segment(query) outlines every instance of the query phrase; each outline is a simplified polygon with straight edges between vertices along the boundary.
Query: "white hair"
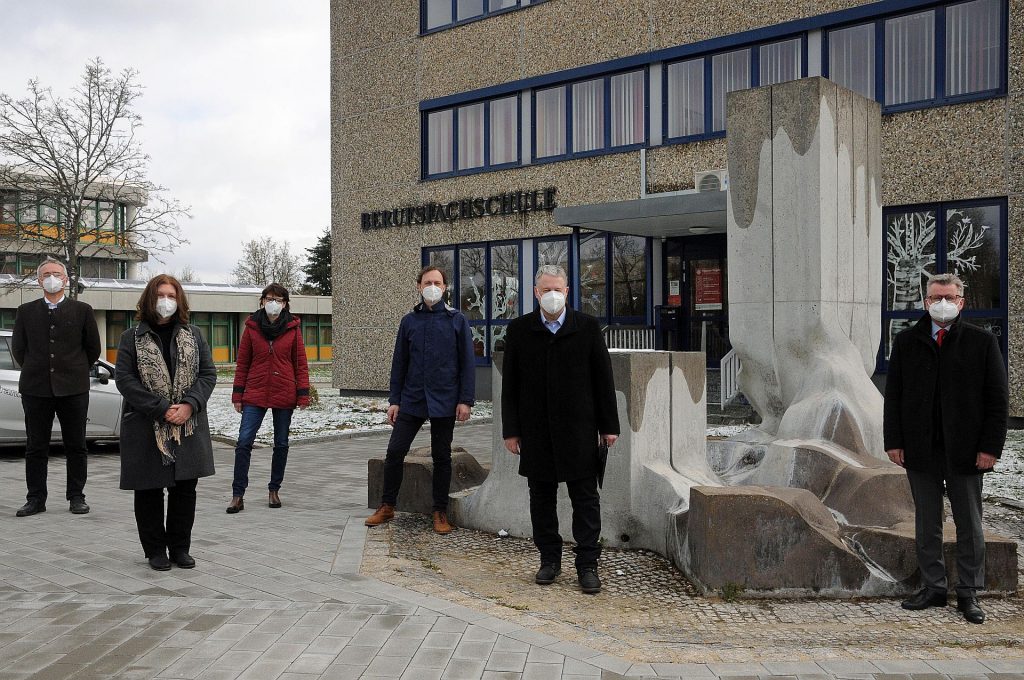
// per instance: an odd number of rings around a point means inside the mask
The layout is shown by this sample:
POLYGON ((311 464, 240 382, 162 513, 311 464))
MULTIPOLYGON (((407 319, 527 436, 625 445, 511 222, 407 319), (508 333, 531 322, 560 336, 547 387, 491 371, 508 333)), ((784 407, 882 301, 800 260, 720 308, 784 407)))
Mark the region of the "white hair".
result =
POLYGON ((49 264, 56 264, 60 266, 63 270, 65 278, 68 274, 67 268, 65 264, 59 260, 50 257, 46 257, 39 265, 36 270, 36 277, 39 278, 41 271, 43 267, 49 264))
POLYGON ((566 271, 562 266, 549 264, 539 266, 537 269, 535 277, 535 285, 539 285, 540 279, 543 276, 551 276, 561 278, 568 285, 568 279, 566 271))

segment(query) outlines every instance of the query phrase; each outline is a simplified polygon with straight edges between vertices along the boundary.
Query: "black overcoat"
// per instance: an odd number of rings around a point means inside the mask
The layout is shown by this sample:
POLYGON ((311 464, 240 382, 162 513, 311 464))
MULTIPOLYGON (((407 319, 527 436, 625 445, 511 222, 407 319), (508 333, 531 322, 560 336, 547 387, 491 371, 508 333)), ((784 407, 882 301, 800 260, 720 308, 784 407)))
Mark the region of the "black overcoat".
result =
MULTIPOLYGON (((196 418, 194 434, 183 439, 175 453, 176 463, 164 467, 156 443, 153 425, 156 420, 162 420, 170 404, 166 399, 155 394, 144 386, 139 375, 135 339, 136 334, 150 333, 160 347, 160 339, 145 321, 136 327, 128 329, 121 335, 116 362, 116 385, 125 399, 120 433, 121 489, 136 490, 173 487, 176 480, 187 480, 214 475, 215 468, 206 407, 216 383, 216 371, 209 348, 196 326, 188 326, 195 337, 199 351, 199 364, 197 377, 191 388, 186 391, 183 401, 191 405, 196 418)), ((171 344, 171 361, 177 361, 177 344, 171 344)))
POLYGON ((88 393, 90 389, 90 369, 102 351, 96 320, 91 306, 83 302, 66 298, 54 310, 50 310, 44 298, 21 304, 18 308, 12 336, 12 354, 21 366, 19 390, 22 394, 44 397, 59 397, 88 393))
POLYGON ((898 334, 893 343, 886 382, 884 410, 884 445, 886 450, 903 448, 906 469, 922 472, 944 473, 943 452, 934 450, 934 427, 940 427, 952 470, 958 474, 981 474, 976 465, 977 453, 984 452, 1000 458, 1006 436, 1008 409, 1008 387, 1004 360, 997 339, 992 333, 960 320, 952 325, 940 348, 931 337, 931 319, 926 313, 915 325, 898 334), (938 409, 934 402, 939 394, 938 409), (941 422, 935 422, 938 413, 941 422))
POLYGON ((597 319, 567 308, 565 322, 555 335, 542 324, 541 312, 537 310, 511 322, 507 330, 502 368, 502 389, 501 402, 504 438, 520 437, 520 475, 540 480, 569 481, 596 476, 596 453, 599 434, 619 434, 619 425, 611 361, 597 319))

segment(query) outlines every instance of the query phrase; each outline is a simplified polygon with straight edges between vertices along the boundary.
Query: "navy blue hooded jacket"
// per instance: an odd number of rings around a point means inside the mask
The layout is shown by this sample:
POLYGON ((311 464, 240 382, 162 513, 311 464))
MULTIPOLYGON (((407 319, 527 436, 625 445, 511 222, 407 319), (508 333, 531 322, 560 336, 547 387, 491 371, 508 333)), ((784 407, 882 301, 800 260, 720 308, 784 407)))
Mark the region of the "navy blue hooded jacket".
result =
POLYGON ((402 318, 398 332, 392 361, 389 403, 399 405, 401 412, 422 418, 443 417, 454 417, 457 404, 473 405, 475 392, 475 362, 472 335, 468 322, 462 313, 442 303, 435 304, 432 309, 422 302, 402 318))

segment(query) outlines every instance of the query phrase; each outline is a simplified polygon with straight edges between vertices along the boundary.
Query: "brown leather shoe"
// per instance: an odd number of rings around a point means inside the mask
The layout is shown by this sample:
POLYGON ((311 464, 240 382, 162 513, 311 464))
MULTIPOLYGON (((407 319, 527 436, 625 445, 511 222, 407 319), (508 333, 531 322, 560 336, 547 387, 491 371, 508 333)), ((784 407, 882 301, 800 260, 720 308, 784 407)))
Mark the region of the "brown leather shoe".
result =
POLYGON ((365 526, 377 526, 392 520, 394 517, 394 506, 386 503, 382 503, 373 515, 372 515, 365 520, 365 526))
POLYGON ((449 534, 452 530, 452 528, 448 521, 446 512, 442 511, 434 511, 432 516, 433 522, 433 528, 436 533, 441 534, 449 534))
POLYGON ((227 514, 236 514, 244 509, 244 504, 243 497, 234 496, 226 510, 227 514))
POLYGON ((281 508, 282 505, 278 491, 269 491, 269 499, 268 504, 270 508, 281 508))

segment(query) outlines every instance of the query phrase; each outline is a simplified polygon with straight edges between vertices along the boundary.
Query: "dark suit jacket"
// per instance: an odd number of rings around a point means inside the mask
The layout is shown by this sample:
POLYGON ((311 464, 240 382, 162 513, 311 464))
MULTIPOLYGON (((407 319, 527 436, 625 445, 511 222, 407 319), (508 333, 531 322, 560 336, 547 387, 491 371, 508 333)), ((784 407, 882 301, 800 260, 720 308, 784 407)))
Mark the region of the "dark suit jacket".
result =
POLYGON ((51 312, 43 298, 22 305, 18 308, 12 339, 12 353, 21 366, 19 389, 22 394, 45 397, 54 396, 58 397, 87 393, 90 388, 90 368, 100 355, 101 347, 97 324, 91 306, 86 303, 66 298, 51 312))
POLYGON ((501 369, 502 381, 501 402, 504 438, 520 437, 520 475, 547 481, 572 481, 596 476, 598 434, 620 434, 614 382, 610 358, 597 319, 569 308, 566 313, 565 323, 554 335, 543 325, 539 309, 513 321, 508 326, 501 369))
POLYGON ((897 335, 892 347, 886 384, 884 410, 884 445, 886 450, 903 448, 906 469, 921 472, 944 473, 947 456, 955 474, 979 474, 976 464, 977 453, 984 452, 1000 458, 1007 432, 1008 390, 1004 359, 995 335, 959 319, 952 325, 940 349, 931 336, 931 319, 926 313, 916 324, 897 335), (935 428, 941 428, 943 451, 936 445, 935 428))

